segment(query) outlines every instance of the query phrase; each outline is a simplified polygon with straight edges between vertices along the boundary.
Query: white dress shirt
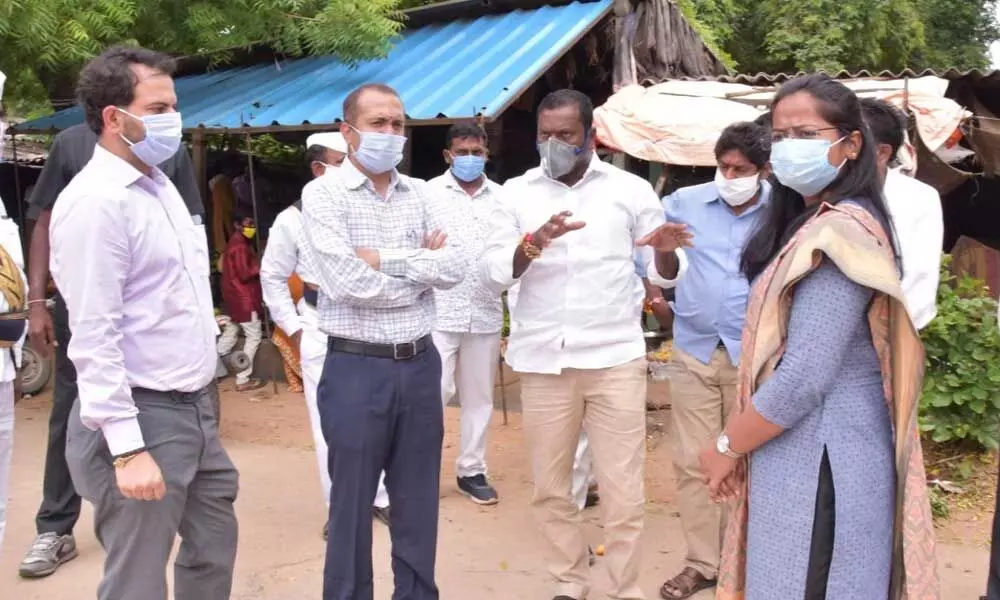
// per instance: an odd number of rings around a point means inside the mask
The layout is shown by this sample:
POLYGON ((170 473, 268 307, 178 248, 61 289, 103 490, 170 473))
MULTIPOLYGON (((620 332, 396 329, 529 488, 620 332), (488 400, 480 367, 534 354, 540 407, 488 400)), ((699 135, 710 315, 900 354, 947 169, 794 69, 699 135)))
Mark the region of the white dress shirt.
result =
MULTIPOLYGON (((17 266, 25 289, 25 298, 27 298, 27 280, 24 273, 24 259, 19 228, 16 222, 8 217, 2 200, 0 200, 0 243, 17 266)), ((21 363, 23 345, 26 334, 26 330, 20 340, 11 348, 13 355, 6 349, 0 349, 0 382, 12 382, 16 377, 16 369, 21 363)), ((0 314, 5 313, 11 310, 4 296, 0 293, 0 314)))
MULTIPOLYGON (((502 189, 500 205, 491 217, 487 244, 480 263, 483 278, 497 293, 514 285, 513 256, 524 235, 537 230, 555 213, 572 211, 571 220, 582 220, 587 226, 554 240, 520 277, 519 293, 511 315, 511 332, 505 359, 518 372, 557 374, 564 368, 592 369, 614 367, 642 357, 646 350, 640 322, 644 290, 634 264, 635 242, 666 222, 662 206, 649 182, 594 157, 584 177, 572 188, 545 176, 539 167, 507 182, 502 189)), ((641 247, 642 263, 648 265, 651 281, 655 271, 652 249, 641 247)), ((666 287, 672 287, 674 281, 656 277, 666 287)))
POLYGON ((454 228, 448 232, 448 240, 458 239, 465 249, 469 263, 469 273, 462 282, 450 289, 435 291, 435 299, 437 319, 435 329, 439 331, 460 333, 491 334, 500 332, 503 326, 503 311, 500 296, 496 291, 487 287, 481 279, 477 263, 479 256, 483 250, 488 232, 489 219, 498 204, 500 186, 484 177, 482 186, 470 197, 450 171, 428 182, 440 195, 443 200, 458 207, 457 222, 454 228))
POLYGON ((303 328, 302 318, 293 301, 288 284, 288 280, 294 272, 307 284, 317 285, 317 279, 307 261, 301 260, 300 246, 304 238, 302 213, 299 207, 293 205, 279 213, 269 232, 267 245, 261 261, 260 272, 263 299, 274 321, 287 335, 291 336, 303 328))
POLYGON ((72 336, 67 351, 76 369, 82 422, 87 428, 102 430, 113 456, 145 446, 130 388, 138 387, 161 391, 196 392, 212 382, 217 364, 215 341, 217 333, 209 281, 209 259, 206 234, 200 216, 192 216, 172 183, 157 169, 147 176, 98 145, 91 160, 61 193, 50 216, 51 273, 67 304, 72 336))
POLYGON ((932 187, 893 169, 887 173, 884 192, 889 212, 893 222, 903 266, 902 288, 909 311, 916 327, 922 330, 936 315, 936 302, 939 280, 944 231, 942 208, 939 193, 932 187))
POLYGON ((327 335, 371 343, 392 344, 412 342, 430 333, 435 323, 434 289, 450 289, 462 281, 468 269, 468 260, 459 240, 449 238, 442 250, 428 250, 423 247, 425 236, 434 230, 451 231, 457 217, 457 209, 440 199, 427 182, 393 172, 387 196, 383 197, 376 192, 371 181, 347 159, 342 166, 308 183, 302 192, 305 247, 304 258, 317 277, 319 286, 319 328, 327 335), (355 253, 360 248, 377 250, 380 257, 380 270, 373 269, 355 253))

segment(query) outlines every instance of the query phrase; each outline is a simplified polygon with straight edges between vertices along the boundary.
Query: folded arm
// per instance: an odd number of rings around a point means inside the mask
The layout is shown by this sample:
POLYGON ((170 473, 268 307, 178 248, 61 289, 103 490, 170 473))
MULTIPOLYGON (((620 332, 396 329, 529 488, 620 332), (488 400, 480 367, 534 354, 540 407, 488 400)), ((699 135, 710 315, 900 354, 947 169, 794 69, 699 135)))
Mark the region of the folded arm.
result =
POLYGON ((123 291, 130 264, 129 247, 121 206, 107 198, 80 198, 70 214, 63 215, 59 222, 54 222, 51 248, 57 286, 66 299, 72 336, 67 353, 76 368, 81 417, 85 426, 102 431, 112 455, 118 455, 144 447, 144 442, 137 418, 138 411, 132 397, 121 347, 122 337, 120 326, 123 316, 123 291))
POLYGON ((309 183, 303 191, 303 211, 305 255, 320 280, 318 284, 325 296, 354 306, 376 308, 393 308, 413 305, 420 295, 429 289, 429 285, 419 284, 374 270, 365 261, 358 257, 349 243, 349 237, 346 225, 346 212, 343 198, 338 198, 325 187, 323 180, 319 179, 309 183))
MULTIPOLYGON (((443 248, 432 250, 426 248, 410 249, 379 249, 380 271, 388 275, 401 278, 438 289, 450 289, 462 281, 467 273, 469 260, 465 253, 462 242, 457 235, 449 235, 443 248)), ((423 195, 425 199, 424 212, 427 233, 437 231, 447 234, 456 232, 456 209, 452 204, 441 201, 440 195, 424 183, 423 195)), ((419 185, 416 181, 411 185, 419 185)))

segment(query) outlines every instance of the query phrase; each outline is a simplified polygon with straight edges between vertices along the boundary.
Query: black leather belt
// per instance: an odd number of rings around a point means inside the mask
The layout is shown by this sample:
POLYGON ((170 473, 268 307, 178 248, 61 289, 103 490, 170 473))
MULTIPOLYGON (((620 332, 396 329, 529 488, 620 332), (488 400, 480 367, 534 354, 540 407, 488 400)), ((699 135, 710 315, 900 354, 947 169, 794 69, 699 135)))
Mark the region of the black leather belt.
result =
POLYGON ((316 308, 318 304, 318 290, 306 286, 303 294, 303 298, 308 305, 314 308, 316 308))
POLYGON ((408 360, 414 358, 432 346, 432 338, 429 334, 415 341, 397 344, 376 344, 334 337, 328 337, 328 350, 360 355, 397 360, 408 360))

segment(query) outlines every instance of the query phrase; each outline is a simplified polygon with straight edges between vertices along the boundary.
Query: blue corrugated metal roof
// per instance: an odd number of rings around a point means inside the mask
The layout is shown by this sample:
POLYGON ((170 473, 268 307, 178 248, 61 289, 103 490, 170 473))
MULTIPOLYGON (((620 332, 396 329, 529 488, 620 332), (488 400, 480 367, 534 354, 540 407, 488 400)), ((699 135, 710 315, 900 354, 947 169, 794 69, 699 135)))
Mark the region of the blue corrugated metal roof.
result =
MULTIPOLYGON (((363 83, 377 81, 391 85, 401 94, 409 119, 495 117, 609 11, 613 0, 600 0, 553 7, 549 6, 424 27, 403 33, 386 59, 365 62, 352 70, 333 57, 314 57, 211 72, 177 79, 176 86, 185 127, 234 128, 245 126, 295 125, 332 123, 341 117, 342 101, 350 91, 363 83)), ((76 107, 19 125, 18 130, 63 129, 83 121, 81 111, 76 107)))

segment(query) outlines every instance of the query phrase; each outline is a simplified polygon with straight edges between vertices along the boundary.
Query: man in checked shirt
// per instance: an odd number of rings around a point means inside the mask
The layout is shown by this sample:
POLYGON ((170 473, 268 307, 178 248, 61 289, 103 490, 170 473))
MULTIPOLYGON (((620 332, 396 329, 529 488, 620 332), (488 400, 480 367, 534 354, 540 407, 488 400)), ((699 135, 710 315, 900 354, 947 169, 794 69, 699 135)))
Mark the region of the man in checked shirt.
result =
POLYGON ((383 468, 393 513, 390 531, 396 600, 437 600, 439 596, 434 578, 443 420, 441 404, 441 359, 429 336, 435 321, 434 289, 448 289, 461 282, 469 266, 458 240, 447 239, 448 228, 457 215, 449 204, 440 200, 426 182, 399 174, 396 168, 403 156, 405 119, 402 101, 392 87, 366 83, 344 100, 341 130, 349 144, 349 156, 340 169, 308 183, 302 193, 305 245, 319 282, 319 329, 328 336, 328 351, 317 395, 322 429, 328 444, 328 462, 331 481, 330 522, 324 578, 323 600, 370 600, 373 596, 371 503, 383 468))

